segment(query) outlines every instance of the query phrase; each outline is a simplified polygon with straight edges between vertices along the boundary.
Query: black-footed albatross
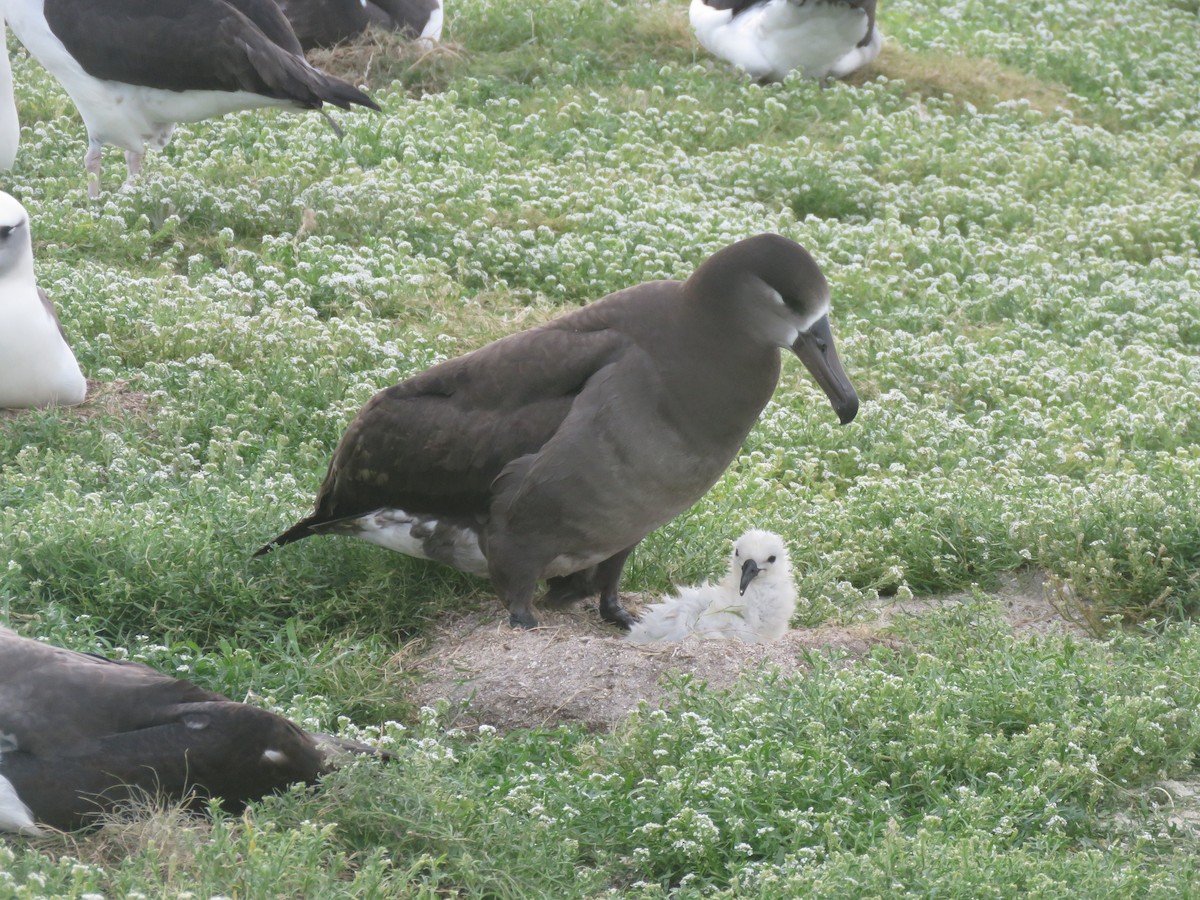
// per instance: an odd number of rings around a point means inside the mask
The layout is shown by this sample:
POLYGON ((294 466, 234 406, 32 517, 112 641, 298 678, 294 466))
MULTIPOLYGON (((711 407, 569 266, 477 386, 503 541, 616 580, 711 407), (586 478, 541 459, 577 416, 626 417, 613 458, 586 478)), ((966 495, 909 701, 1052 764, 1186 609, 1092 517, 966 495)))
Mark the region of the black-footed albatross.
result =
POLYGON ((490 578, 516 627, 534 628, 533 595, 539 579, 549 579, 548 601, 562 603, 599 592, 601 617, 627 628, 635 621, 618 600, 618 582, 627 557, 645 536, 694 504, 722 476, 778 384, 781 348, 788 348, 806 364, 844 425, 855 418, 859 400, 838 359, 829 322, 829 287, 818 265, 802 246, 780 235, 762 233, 713 253, 686 281, 657 281, 622 290, 531 330, 511 335, 377 393, 352 420, 333 457, 311 513, 256 553, 319 533, 344 533, 490 578))
POLYGON ((0 627, 0 830, 38 836, 50 828, 66 830, 87 826, 128 799, 146 796, 190 803, 219 796, 226 811, 239 812, 248 802, 297 782, 311 783, 332 768, 332 756, 341 751, 389 756, 364 745, 307 732, 280 716, 168 676, 139 663, 116 661, 47 645, 0 627))
POLYGON ((125 150, 129 182, 138 174, 147 145, 160 149, 168 143, 177 122, 196 122, 235 111, 269 106, 296 109, 321 109, 326 102, 345 109, 359 105, 378 110, 377 104, 356 88, 309 65, 295 34, 274 0, 2 0, 0 12, 25 48, 62 84, 81 114, 90 140, 85 158, 90 197, 99 196, 102 146, 115 145, 125 150))

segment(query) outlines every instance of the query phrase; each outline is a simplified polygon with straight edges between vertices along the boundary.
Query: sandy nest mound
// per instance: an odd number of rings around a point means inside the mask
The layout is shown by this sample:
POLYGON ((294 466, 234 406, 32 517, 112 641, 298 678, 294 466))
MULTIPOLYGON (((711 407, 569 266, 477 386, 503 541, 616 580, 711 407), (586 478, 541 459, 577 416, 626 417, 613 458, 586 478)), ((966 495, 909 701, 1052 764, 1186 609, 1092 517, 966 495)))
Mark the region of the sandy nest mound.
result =
MULTIPOLYGON (((793 629, 778 641, 757 645, 692 638, 679 642, 642 646, 626 643, 615 629, 601 622, 593 605, 565 611, 539 610, 542 626, 528 633, 511 629, 500 609, 489 607, 442 622, 415 657, 402 660, 405 668, 420 678, 412 700, 424 706, 447 700, 451 706, 447 724, 465 727, 488 724, 500 729, 548 727, 563 723, 580 723, 593 730, 606 730, 622 720, 643 701, 655 707, 670 701, 681 676, 718 690, 731 687, 741 678, 770 668, 786 678, 804 672, 813 653, 825 654, 851 664, 879 644, 899 645, 882 630, 898 616, 935 614, 938 609, 963 603, 965 594, 933 599, 915 599, 903 604, 881 601, 874 623, 847 628, 793 629)), ((994 596, 1017 632, 1083 632, 1060 614, 1041 573, 1024 571, 1010 575, 994 596)), ((622 595, 626 607, 637 611, 643 600, 636 595, 622 595)))

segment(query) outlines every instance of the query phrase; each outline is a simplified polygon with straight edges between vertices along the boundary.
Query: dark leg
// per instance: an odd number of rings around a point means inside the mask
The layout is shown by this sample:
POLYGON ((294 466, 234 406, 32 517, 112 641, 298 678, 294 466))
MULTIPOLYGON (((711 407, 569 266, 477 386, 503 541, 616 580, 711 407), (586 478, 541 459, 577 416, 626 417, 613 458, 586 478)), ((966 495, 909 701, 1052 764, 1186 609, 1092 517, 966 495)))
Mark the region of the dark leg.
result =
POLYGON ((500 599, 510 613, 510 625, 515 628, 532 629, 537 627, 539 623, 532 609, 533 594, 537 583, 537 573, 540 568, 530 572, 527 567, 522 567, 522 571, 505 571, 493 558, 489 558, 489 573, 500 599))
POLYGON ((543 605, 552 608, 564 608, 595 594, 598 590, 595 579, 596 568, 592 567, 566 576, 547 579, 547 590, 541 601, 543 605))
POLYGON ((625 630, 629 630, 637 619, 622 607, 619 596, 618 587, 626 560, 636 546, 635 544, 601 563, 595 568, 595 581, 600 591, 600 612, 602 619, 612 623, 625 630))

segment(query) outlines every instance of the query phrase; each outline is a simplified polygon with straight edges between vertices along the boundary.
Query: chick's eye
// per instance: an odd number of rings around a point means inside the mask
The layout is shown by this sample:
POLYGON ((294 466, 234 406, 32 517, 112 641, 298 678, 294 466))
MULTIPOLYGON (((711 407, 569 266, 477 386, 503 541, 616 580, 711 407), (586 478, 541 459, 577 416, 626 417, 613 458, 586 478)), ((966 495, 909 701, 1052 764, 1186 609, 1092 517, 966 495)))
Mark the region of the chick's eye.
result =
POLYGON ((15 226, 0 226, 0 240, 6 239, 10 236, 13 231, 15 226))
POLYGON ((735 550, 735 557, 740 556, 740 550, 736 549, 735 550))
POLYGON ((768 557, 768 563, 773 563, 777 560, 775 555, 772 555, 768 557))

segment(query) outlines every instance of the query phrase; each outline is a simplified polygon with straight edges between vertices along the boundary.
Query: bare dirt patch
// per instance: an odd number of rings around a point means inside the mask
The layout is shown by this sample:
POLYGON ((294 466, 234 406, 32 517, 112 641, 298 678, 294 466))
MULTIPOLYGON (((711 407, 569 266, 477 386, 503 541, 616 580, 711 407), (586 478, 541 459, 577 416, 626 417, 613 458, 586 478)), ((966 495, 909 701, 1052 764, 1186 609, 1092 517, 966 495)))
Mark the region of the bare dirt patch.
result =
MULTIPOLYGON (((1065 598, 1062 592, 1046 574, 1034 568, 1024 568, 1004 575, 998 588, 988 595, 998 604, 1007 623, 1017 634, 1070 634, 1077 637, 1087 637, 1089 632, 1081 623, 1087 618, 1065 598)), ((876 627, 886 627, 902 617, 929 615, 941 610, 960 606, 975 599, 972 593, 960 592, 941 596, 917 597, 904 601, 893 598, 882 598, 872 611, 878 616, 876 627)))
POLYGON ((1063 85, 1045 82, 993 60, 935 53, 918 54, 902 47, 893 40, 885 40, 883 50, 876 61, 847 78, 848 83, 861 84, 882 75, 890 79, 903 81, 912 92, 923 97, 946 97, 959 104, 968 103, 982 110, 990 110, 999 103, 1016 100, 1027 100, 1034 109, 1049 115, 1062 108, 1077 114, 1072 104, 1069 90, 1063 85))
POLYGON ((1191 838, 1200 837, 1200 780, 1168 780, 1159 782, 1153 790, 1159 795, 1153 798, 1155 803, 1163 808, 1168 825, 1191 838))
MULTIPOLYGON (((119 379, 111 382, 102 382, 88 379, 87 399, 77 406, 56 408, 63 415, 89 419, 104 415, 140 418, 148 414, 151 403, 150 395, 133 389, 128 381, 119 379)), ((0 409, 0 420, 17 418, 36 413, 38 410, 22 409, 0 409)))
MULTIPOLYGON (((511 630, 497 604, 441 622, 415 657, 402 661, 419 679, 412 699, 421 706, 449 700, 451 709, 447 724, 465 727, 488 724, 504 731, 577 722, 593 730, 607 730, 621 721, 643 701, 654 707, 669 703, 678 677, 685 676, 716 690, 732 687, 739 679, 769 669, 789 678, 807 671, 812 653, 829 654, 852 663, 878 644, 899 645, 882 630, 902 615, 935 615, 938 610, 969 601, 968 593, 938 598, 916 599, 902 604, 884 600, 874 612, 876 619, 862 626, 791 630, 777 642, 756 645, 696 638, 644 647, 627 644, 612 627, 601 622, 593 606, 563 611, 539 610, 542 626, 530 633, 511 630)), ((1009 576, 994 595, 1016 632, 1083 632, 1057 612, 1050 587, 1039 571, 1027 570, 1009 576)), ((622 597, 628 608, 637 609, 643 600, 632 594, 622 597)))

